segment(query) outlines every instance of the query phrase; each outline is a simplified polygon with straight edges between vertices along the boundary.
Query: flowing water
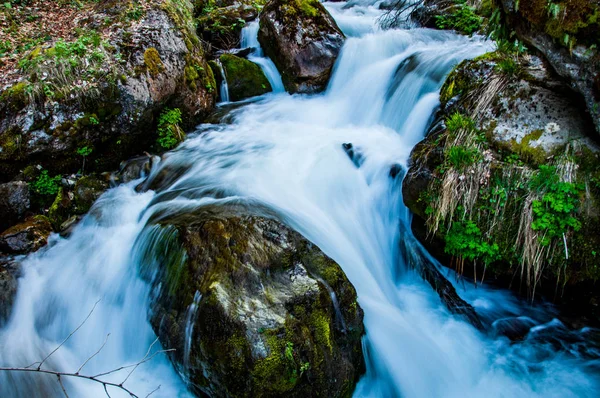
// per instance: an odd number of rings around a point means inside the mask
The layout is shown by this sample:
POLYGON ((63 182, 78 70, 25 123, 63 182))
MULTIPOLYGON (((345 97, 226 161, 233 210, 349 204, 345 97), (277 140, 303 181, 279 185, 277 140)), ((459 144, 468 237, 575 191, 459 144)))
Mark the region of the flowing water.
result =
MULTIPOLYGON (((596 396, 599 385, 599 350, 587 340, 591 329, 568 331, 549 308, 528 308, 508 293, 483 287, 459 289, 460 295, 473 304, 485 321, 498 327, 506 319, 517 319, 530 327, 528 337, 519 343, 481 332, 447 312, 436 293, 410 269, 409 263, 419 256, 428 256, 409 232, 410 215, 401 198, 401 173, 392 179, 389 168, 401 166, 405 171, 411 148, 423 137, 438 103, 438 91, 445 77, 460 60, 477 56, 490 49, 489 42, 426 29, 378 31, 373 28, 380 10, 365 1, 347 9, 338 3, 326 4, 348 37, 327 90, 321 95, 304 96, 275 92, 233 111, 230 124, 203 126, 176 150, 168 154, 152 173, 151 179, 162 170, 185 170, 166 191, 138 193, 133 188, 140 181, 112 189, 102 196, 68 240, 55 235, 47 248, 22 260, 24 269, 12 318, 0 334, 0 366, 25 366, 41 359, 82 323, 94 307, 86 323, 46 362, 45 367, 74 372, 107 341, 102 351, 85 365, 83 373, 98 374, 142 359, 155 338, 147 319, 149 288, 136 274, 140 258, 135 249, 135 239, 156 239, 142 231, 149 218, 158 211, 186 211, 208 203, 231 201, 259 203, 272 209, 340 264, 356 288, 365 316, 366 335, 363 342, 368 371, 357 386, 356 397, 547 397, 596 396), (351 143, 355 157, 351 160, 342 145, 351 143)), ((155 397, 188 396, 186 388, 163 354, 138 367, 124 385, 142 397, 160 385, 155 397)), ((35 377, 28 373, 0 373, 0 397, 61 396, 61 391, 55 377, 35 377)), ((64 380, 72 398, 104 396, 104 390, 92 382, 64 380)), ((243 45, 256 47, 256 25, 248 26, 243 45)), ((127 371, 110 375, 118 383, 127 376, 127 371)), ((187 317, 193 321, 196 312, 191 306, 187 317)), ((126 396, 114 388, 110 396, 126 396)), ((258 51, 254 56, 266 60, 258 51)))

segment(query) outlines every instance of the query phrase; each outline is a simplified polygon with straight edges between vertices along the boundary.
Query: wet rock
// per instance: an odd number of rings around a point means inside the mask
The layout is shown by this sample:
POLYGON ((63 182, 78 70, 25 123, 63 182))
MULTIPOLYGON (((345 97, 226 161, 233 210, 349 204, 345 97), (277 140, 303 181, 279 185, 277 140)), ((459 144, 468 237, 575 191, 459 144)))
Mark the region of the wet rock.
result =
POLYGON ((139 242, 145 260, 142 275, 150 276, 158 266, 158 276, 153 285, 155 290, 151 314, 151 322, 163 346, 177 349, 170 358, 195 392, 215 396, 288 396, 292 397, 323 396, 334 397, 349 396, 364 368, 361 345, 362 325, 362 311, 356 301, 356 292, 338 265, 298 234, 276 221, 256 216, 223 213, 210 209, 203 215, 183 216, 161 221, 169 224, 148 226, 144 239, 139 242), (338 303, 337 311, 328 288, 334 292, 338 303))
POLYGON ((39 56, 47 58, 42 64, 47 75, 45 84, 53 86, 53 92, 44 92, 35 72, 23 73, 21 81, 0 92, 0 182, 8 181, 31 162, 39 163, 53 175, 74 172, 82 167, 82 157, 77 151, 91 151, 86 157, 86 172, 114 169, 120 161, 155 143, 156 119, 167 103, 170 107, 181 109, 186 127, 194 126, 213 109, 216 99, 216 82, 207 64, 202 45, 194 29, 193 4, 188 0, 175 2, 160 0, 147 4, 140 19, 134 23, 115 23, 107 25, 102 22, 127 20, 130 4, 121 2, 97 2, 90 17, 81 19, 79 28, 85 32, 102 30, 102 38, 108 41, 95 48, 90 44, 81 58, 90 65, 83 68, 85 77, 74 72, 64 79, 52 76, 53 70, 62 70, 63 66, 51 66, 60 61, 51 56, 50 44, 37 47, 33 53, 25 56, 39 56), (95 61, 93 54, 100 54, 103 62, 95 61), (27 92, 32 90, 40 95, 29 96, 27 92), (88 73, 90 69, 99 70, 93 74, 88 73), (34 97, 39 98, 34 103, 29 99, 34 97))
POLYGON ((0 328, 8 319, 12 311, 12 308, 17 291, 18 285, 17 279, 20 275, 20 265, 10 257, 0 256, 0 328))
POLYGON ((517 317, 513 318, 507 318, 498 320, 493 323, 493 327, 496 334, 504 336, 508 338, 512 341, 521 341, 525 339, 531 328, 535 326, 536 322, 531 319, 527 317, 517 317))
POLYGON ((400 164, 395 164, 390 167, 389 176, 393 179, 395 179, 398 175, 402 173, 403 168, 402 167, 400 164))
POLYGON ((47 240, 52 230, 52 225, 47 217, 39 215, 28 218, 25 221, 10 228, 0 234, 0 249, 6 253, 17 254, 23 254, 36 251, 47 244, 47 240))
POLYGON ((198 18, 198 29, 204 40, 210 43, 215 49, 228 51, 236 49, 240 46, 241 32, 245 22, 249 22, 256 19, 260 8, 255 4, 247 4, 242 1, 229 2, 214 2, 214 6, 205 8, 201 12, 198 18))
POLYGON ((74 189, 74 202, 76 206, 77 213, 81 214, 87 212, 93 204, 109 187, 107 182, 94 176, 86 176, 78 180, 74 189))
POLYGON ((264 94, 268 92, 272 91, 272 87, 260 67, 248 60, 229 54, 224 54, 220 57, 220 61, 223 67, 227 81, 229 96, 231 101, 238 101, 247 98, 264 94))
POLYGON ((343 44, 345 37, 331 16, 318 0, 272 0, 264 8, 260 16, 259 41, 266 55, 272 59, 282 76, 283 83, 288 91, 292 93, 308 93, 321 91, 326 88, 333 66, 343 44))
POLYGON ((17 222, 23 218, 30 209, 31 205, 31 196, 27 182, 19 181, 0 184, 0 229, 2 230, 17 222))
POLYGON ((154 155, 146 154, 146 155, 133 158, 123 162, 122 161, 118 172, 110 176, 111 182, 118 183, 127 183, 148 176, 153 166, 160 162, 160 157, 154 155))

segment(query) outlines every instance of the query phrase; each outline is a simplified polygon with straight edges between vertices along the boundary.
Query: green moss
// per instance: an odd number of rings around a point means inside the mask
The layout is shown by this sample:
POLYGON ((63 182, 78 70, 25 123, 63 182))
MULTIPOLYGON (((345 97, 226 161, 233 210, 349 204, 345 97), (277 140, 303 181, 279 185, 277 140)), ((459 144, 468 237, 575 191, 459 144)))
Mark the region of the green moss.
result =
POLYGON ((257 361, 251 373, 254 383, 258 386, 258 390, 264 392, 270 391, 281 394, 291 391, 297 383, 298 379, 291 377, 288 361, 285 356, 285 340, 272 331, 266 334, 266 345, 269 351, 269 355, 265 358, 257 361))
MULTIPOLYGON (((271 85, 262 71, 259 66, 245 59, 229 54, 224 54, 219 58, 224 69, 228 85, 230 97, 231 101, 236 101, 255 96, 264 94, 272 90, 271 85)), ((214 81, 214 75, 212 80, 214 81)))
POLYGON ((315 336, 317 343, 321 345, 326 347, 331 353, 333 350, 331 332, 330 317, 326 313, 321 310, 316 310, 311 314, 310 321, 310 326, 315 336))
POLYGON ((511 151, 519 155, 523 161, 534 165, 538 165, 546 163, 549 155, 543 148, 542 146, 533 147, 530 145, 531 141, 537 140, 543 135, 543 130, 535 130, 523 137, 519 143, 514 139, 511 140, 509 145, 511 151))
POLYGON ((165 70, 164 64, 163 64, 158 51, 155 48, 151 47, 144 52, 144 62, 151 76, 155 77, 165 70))

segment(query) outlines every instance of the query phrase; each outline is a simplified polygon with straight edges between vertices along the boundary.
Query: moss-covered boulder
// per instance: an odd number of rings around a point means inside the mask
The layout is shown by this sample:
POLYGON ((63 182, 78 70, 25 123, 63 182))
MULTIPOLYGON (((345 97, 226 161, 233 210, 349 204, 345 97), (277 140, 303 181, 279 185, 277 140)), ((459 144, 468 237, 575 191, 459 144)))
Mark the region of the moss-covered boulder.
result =
POLYGON ((207 0, 199 3, 204 3, 199 11, 198 22, 198 30, 204 40, 211 43, 211 45, 220 50, 231 50, 240 47, 241 33, 245 23, 256 19, 265 0, 240 0, 232 1, 207 0))
POLYGON ((39 164, 49 171, 51 175, 77 172, 85 159, 86 171, 103 171, 115 168, 121 160, 152 146, 157 138, 155 133, 158 116, 165 105, 183 111, 184 127, 195 125, 213 109, 216 99, 216 82, 207 64, 203 46, 195 30, 194 7, 191 0, 154 0, 146 2, 110 0, 80 4, 83 10, 70 10, 86 16, 77 19, 67 37, 57 37, 53 31, 47 36, 53 38, 19 56, 18 68, 7 75, 12 79, 0 93, 0 182, 8 181, 28 165, 39 164))
POLYGON ((542 60, 534 56, 501 52, 495 52, 461 64, 449 76, 441 91, 442 108, 429 136, 412 151, 410 169, 403 185, 404 202, 416 215, 412 228, 431 250, 459 271, 477 279, 494 278, 514 287, 522 286, 529 296, 539 293, 558 300, 569 301, 575 298, 580 311, 598 312, 594 305, 598 291, 594 286, 600 274, 596 253, 600 245, 598 230, 600 218, 600 150, 590 137, 596 133, 582 103, 542 60))
POLYGON ((272 87, 260 67, 249 60, 229 54, 224 54, 220 57, 220 61, 224 70, 226 78, 231 101, 238 101, 247 98, 264 94, 268 92, 272 91, 272 87))
POLYGON ((350 397, 357 381, 364 368, 361 344, 363 313, 356 300, 356 292, 338 265, 300 235, 274 220, 251 216, 226 214, 210 209, 203 215, 177 217, 148 227, 137 243, 142 255, 142 274, 155 275, 151 322, 163 346, 176 349, 170 356, 177 369, 199 395, 242 397, 288 396, 293 397, 321 396, 332 397, 350 397))
POLYGON ((52 231, 52 226, 48 218, 44 216, 39 215, 28 218, 21 223, 11 227, 0 234, 0 251, 12 254, 23 254, 35 251, 46 245, 48 237, 52 231))
POLYGON ((286 90, 293 93, 307 93, 321 91, 326 88, 333 67, 344 41, 345 37, 331 16, 318 0, 271 0, 264 8, 260 16, 260 26, 258 39, 266 55, 272 59, 281 74, 286 90))

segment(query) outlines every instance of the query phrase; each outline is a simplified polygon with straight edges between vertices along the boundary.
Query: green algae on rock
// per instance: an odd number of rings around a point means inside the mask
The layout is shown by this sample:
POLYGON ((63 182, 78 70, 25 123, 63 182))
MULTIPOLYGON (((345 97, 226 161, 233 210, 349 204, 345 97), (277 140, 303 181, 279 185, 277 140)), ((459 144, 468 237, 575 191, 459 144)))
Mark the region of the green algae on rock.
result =
POLYGON ((356 293, 339 266, 298 234, 274 220, 248 215, 226 215, 212 212, 207 215, 177 217, 148 227, 139 242, 144 253, 141 273, 148 276, 158 272, 154 284, 160 289, 153 299, 151 322, 162 344, 176 350, 170 357, 195 392, 218 396, 253 397, 284 395, 294 397, 316 396, 349 397, 364 366, 360 341, 363 333, 362 311, 356 302, 356 293), (332 293, 337 297, 338 308, 332 298, 332 293))
POLYGON ((224 69, 231 101, 238 101, 247 98, 264 94, 273 90, 264 73, 260 67, 249 60, 229 54, 223 54, 219 59, 224 69))

